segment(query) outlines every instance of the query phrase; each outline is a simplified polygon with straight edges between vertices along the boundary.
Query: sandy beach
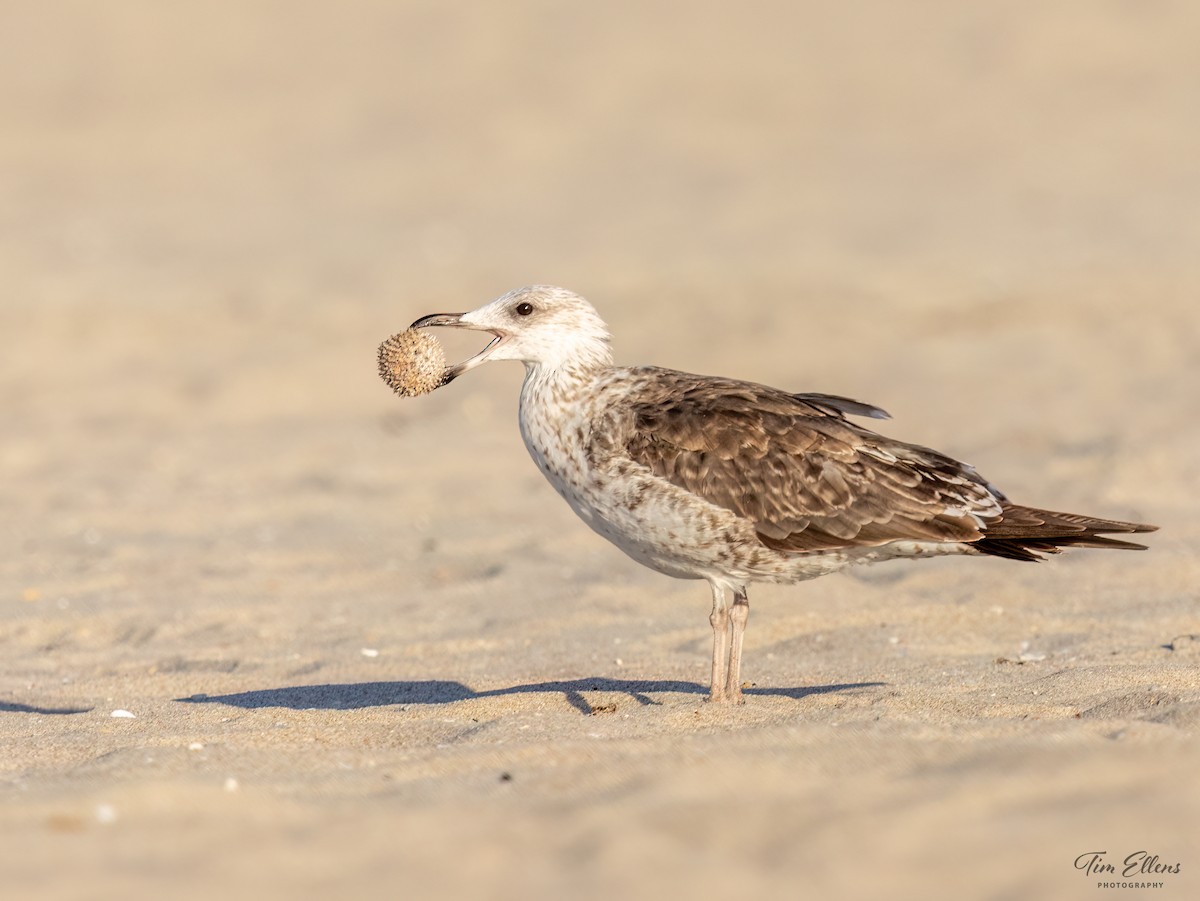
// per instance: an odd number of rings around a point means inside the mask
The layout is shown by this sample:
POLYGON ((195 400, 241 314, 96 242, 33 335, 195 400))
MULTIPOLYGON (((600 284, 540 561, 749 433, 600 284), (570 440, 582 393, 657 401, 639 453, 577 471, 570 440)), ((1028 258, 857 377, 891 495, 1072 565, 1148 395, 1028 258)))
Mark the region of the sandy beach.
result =
MULTIPOLYGON (((8 4, 0 52, 0 855, 4 898, 995 898, 1197 897, 1200 875, 1200 525, 1200 253, 1199 10, 1184 3, 755 3, 718 10, 651 4, 220 3, 8 4), (704 704, 711 637, 708 588, 641 569, 578 522, 529 461, 516 427, 519 364, 490 364, 421 399, 395 398, 374 371, 377 343, 425 313, 468 310, 523 283, 560 283, 588 296, 612 328, 616 358, 860 398, 892 413, 880 431, 966 459, 1020 503, 1160 525, 1143 553, 1078 550, 1037 565, 965 557, 889 564, 798 586, 757 586, 746 641, 747 704, 737 709, 704 704)), ((476 335, 443 336, 458 360, 482 346, 476 335)))

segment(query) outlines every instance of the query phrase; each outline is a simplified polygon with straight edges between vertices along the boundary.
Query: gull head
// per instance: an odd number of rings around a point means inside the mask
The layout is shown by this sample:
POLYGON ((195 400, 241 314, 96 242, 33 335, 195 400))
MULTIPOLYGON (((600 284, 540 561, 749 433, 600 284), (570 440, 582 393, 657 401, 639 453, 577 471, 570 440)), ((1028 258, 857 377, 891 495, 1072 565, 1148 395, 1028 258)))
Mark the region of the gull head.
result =
POLYGON ((489 360, 515 360, 525 363, 528 369, 596 368, 611 365, 610 335, 606 326, 589 302, 579 295, 560 287, 538 285, 516 289, 473 311, 466 313, 426 315, 412 324, 413 329, 435 326, 457 327, 488 332, 495 337, 481 352, 463 362, 446 368, 446 382, 489 360))

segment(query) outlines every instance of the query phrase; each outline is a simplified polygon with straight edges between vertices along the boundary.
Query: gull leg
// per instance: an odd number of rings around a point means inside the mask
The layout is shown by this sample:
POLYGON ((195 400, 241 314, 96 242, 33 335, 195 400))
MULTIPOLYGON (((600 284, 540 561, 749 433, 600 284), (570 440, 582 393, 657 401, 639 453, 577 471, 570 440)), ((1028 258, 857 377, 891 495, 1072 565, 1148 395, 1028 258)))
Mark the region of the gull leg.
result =
POLYGON ((746 591, 743 589, 734 591, 734 602, 729 614, 732 632, 727 673, 726 694, 728 700, 736 704, 743 704, 740 672, 744 632, 749 616, 749 605, 746 591))
POLYGON ((713 648, 712 669, 709 702, 722 702, 726 700, 727 667, 729 658, 730 636, 730 613, 726 598, 724 587, 713 582, 711 586, 713 598, 713 607, 709 619, 713 629, 713 648))

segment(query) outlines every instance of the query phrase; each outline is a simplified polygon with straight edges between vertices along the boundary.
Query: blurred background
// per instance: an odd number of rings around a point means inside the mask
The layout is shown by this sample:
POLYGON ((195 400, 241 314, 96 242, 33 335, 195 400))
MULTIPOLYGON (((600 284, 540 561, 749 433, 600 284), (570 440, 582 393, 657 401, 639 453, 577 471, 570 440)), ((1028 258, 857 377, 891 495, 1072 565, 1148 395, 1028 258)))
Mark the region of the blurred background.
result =
MULTIPOLYGON (((589 296, 614 328, 618 360, 734 375, 796 388, 862 396, 912 423, 907 436, 972 456, 1001 438, 1017 452, 1037 434, 1087 432, 1076 441, 1131 440, 1122 411, 1088 405, 1127 387, 1141 400, 1171 396, 1149 425, 1171 431, 1194 402, 1200 226, 1200 116, 1193 8, 1184 2, 882 3, 625 4, 353 2, 129 3, 5 3, 0 38, 0 320, 5 336, 0 382, 9 435, 1 458, 7 486, 58 483, 60 511, 104 490, 105 449, 133 436, 127 459, 153 468, 181 465, 179 434, 330 413, 337 416, 511 413, 519 368, 502 367, 436 397, 399 407, 373 379, 374 344, 425 312, 470 309, 521 283, 558 282, 589 296), (83 482, 67 492, 72 473, 96 466, 83 482), (987 413, 1019 409, 1013 422, 987 413)), ((30 513, 46 494, 8 499, 30 513)))
MULTIPOLYGON (((454 590, 463 636, 479 632, 461 605, 516 594, 488 623, 502 635, 552 608, 565 582, 619 584, 679 609, 702 638, 706 598, 629 565, 574 521, 527 460, 514 424, 519 366, 491 366, 421 400, 396 400, 375 376, 375 345, 424 313, 471 309, 522 283, 560 283, 589 297, 614 329, 616 358, 859 397, 894 414, 885 431, 968 459, 1020 501, 1158 523, 1156 598, 1194 600, 1194 504, 1187 490, 1200 480, 1200 311, 1200 8, 1181 0, 747 2, 736 4, 512 2, 53 2, 0 3, 0 511, 0 617, 11 702, 46 710, 106 703, 58 686, 63 673, 113 688, 164 659, 303 653, 314 642, 403 642, 398 588, 415 571, 423 590, 454 590), (505 580, 497 560, 526 559, 505 580)), ((45 750, 45 721, 8 721, 26 771, 45 750)), ((463 655, 450 675, 465 678, 499 664, 463 655)))
POLYGON ((958 3, 751 3, 738 7, 632 3, 595 7, 554 1, 449 8, 439 3, 132 3, 6 3, 3 54, 4 264, 9 297, 23 303, 78 299, 181 307, 207 299, 396 304, 398 313, 444 297, 467 301, 531 279, 572 282, 596 296, 617 316, 669 284, 685 298, 716 281, 726 289, 787 291, 824 282, 881 290, 907 278, 954 286, 963 305, 1004 296, 1017 285, 1096 270, 1186 266, 1196 245, 1196 117, 1190 5, 1170 2, 958 3))

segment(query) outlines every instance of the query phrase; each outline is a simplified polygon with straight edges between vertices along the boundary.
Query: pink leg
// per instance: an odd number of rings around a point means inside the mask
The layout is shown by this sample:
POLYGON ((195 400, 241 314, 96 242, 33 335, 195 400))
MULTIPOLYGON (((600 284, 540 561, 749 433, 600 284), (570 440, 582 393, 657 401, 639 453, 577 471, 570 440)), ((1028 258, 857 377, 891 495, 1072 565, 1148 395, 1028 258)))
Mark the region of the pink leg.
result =
POLYGON ((732 628, 732 632, 727 673, 726 693, 728 700, 736 704, 743 704, 740 672, 744 632, 749 616, 749 606, 747 594, 740 590, 734 592, 734 602, 729 615, 732 628))
POLYGON ((727 700, 727 670, 729 659, 730 637, 730 612, 726 599, 724 587, 710 582, 713 596, 713 607, 710 619, 714 634, 713 645, 712 671, 709 702, 723 702, 727 700))

